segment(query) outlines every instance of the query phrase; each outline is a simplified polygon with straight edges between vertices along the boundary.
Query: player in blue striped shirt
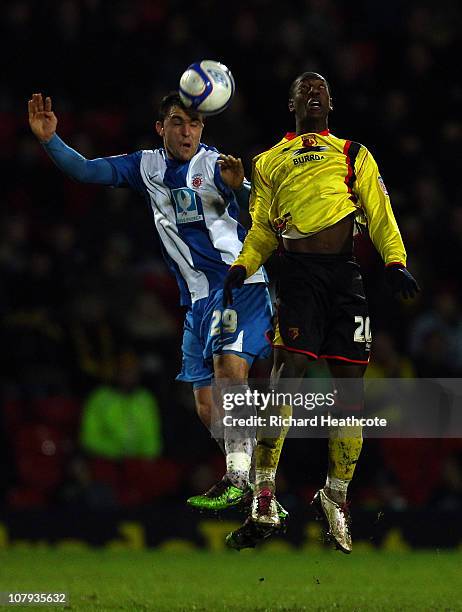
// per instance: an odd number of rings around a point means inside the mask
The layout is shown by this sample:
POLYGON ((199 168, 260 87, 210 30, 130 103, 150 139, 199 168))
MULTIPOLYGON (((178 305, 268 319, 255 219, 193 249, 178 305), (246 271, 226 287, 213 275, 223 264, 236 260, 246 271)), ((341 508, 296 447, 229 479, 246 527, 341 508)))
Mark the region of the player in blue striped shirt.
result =
MULTIPOLYGON (((186 306, 183 341, 183 364, 177 379, 192 383, 198 415, 207 427, 211 427, 212 411, 212 377, 220 381, 222 391, 244 392, 247 384, 249 369, 256 358, 269 356, 270 346, 266 340, 266 333, 271 326, 272 309, 264 270, 260 267, 234 294, 233 306, 223 307, 223 282, 230 265, 240 253, 246 232, 238 220, 239 203, 248 203, 249 189, 240 159, 219 154, 218 150, 200 143, 204 124, 200 114, 184 107, 177 93, 173 91, 162 100, 155 129, 163 141, 163 147, 128 154, 88 160, 64 143, 56 133, 57 119, 53 111, 51 98, 35 93, 29 101, 29 122, 33 132, 57 166, 69 176, 79 181, 118 187, 130 187, 145 198, 151 208, 164 257, 179 286, 182 305, 186 306)), ((218 510, 240 503, 249 493, 249 473, 256 434, 252 429, 243 436, 226 427, 223 440, 218 440, 226 455, 227 470, 223 479, 204 494, 189 498, 188 503, 195 507, 218 510)))

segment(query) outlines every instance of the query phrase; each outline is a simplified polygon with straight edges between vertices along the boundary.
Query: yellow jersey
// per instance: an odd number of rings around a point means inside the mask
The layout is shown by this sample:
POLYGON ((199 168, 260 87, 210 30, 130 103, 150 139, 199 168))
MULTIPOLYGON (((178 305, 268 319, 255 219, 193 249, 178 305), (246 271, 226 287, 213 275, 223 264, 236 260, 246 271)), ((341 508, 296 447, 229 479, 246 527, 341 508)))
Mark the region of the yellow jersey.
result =
POLYGON ((311 236, 333 225, 351 213, 355 213, 357 220, 367 224, 372 242, 386 264, 398 262, 406 266, 406 252, 390 203, 390 199, 374 158, 364 146, 352 141, 338 138, 327 130, 319 133, 309 133, 297 136, 290 133, 270 149, 256 156, 253 161, 250 213, 252 218, 252 226, 245 239, 241 253, 233 265, 245 266, 248 278, 265 262, 278 245, 280 236, 294 237, 311 236))

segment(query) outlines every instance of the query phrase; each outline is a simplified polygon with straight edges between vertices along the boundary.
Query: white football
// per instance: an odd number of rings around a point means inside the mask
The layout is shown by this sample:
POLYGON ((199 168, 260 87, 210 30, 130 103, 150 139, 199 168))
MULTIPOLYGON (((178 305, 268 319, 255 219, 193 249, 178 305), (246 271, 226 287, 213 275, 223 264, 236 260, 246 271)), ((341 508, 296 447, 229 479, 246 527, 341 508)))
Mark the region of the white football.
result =
POLYGON ((230 103, 235 90, 235 84, 234 79, 230 71, 225 65, 213 60, 202 60, 202 61, 191 64, 181 77, 179 85, 179 92, 181 100, 187 108, 193 108, 205 115, 213 115, 222 112, 230 103))

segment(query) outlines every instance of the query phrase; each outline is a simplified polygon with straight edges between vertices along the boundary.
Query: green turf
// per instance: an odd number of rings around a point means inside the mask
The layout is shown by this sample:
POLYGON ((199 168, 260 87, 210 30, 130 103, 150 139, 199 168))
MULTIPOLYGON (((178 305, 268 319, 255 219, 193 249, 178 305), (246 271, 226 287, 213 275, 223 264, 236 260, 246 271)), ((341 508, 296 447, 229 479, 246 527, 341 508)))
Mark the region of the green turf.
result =
MULTIPOLYGON (((346 556, 334 551, 288 552, 249 551, 238 553, 233 551, 212 553, 194 551, 181 553, 149 551, 34 551, 29 550, 5 550, 0 553, 0 591, 68 591, 70 596, 69 610, 157 610, 212 611, 277 610, 281 611, 316 610, 351 610, 360 611, 387 610, 437 611, 462 610, 460 594, 462 552, 359 552, 346 556)), ((34 606, 23 609, 57 610, 65 607, 34 606)))

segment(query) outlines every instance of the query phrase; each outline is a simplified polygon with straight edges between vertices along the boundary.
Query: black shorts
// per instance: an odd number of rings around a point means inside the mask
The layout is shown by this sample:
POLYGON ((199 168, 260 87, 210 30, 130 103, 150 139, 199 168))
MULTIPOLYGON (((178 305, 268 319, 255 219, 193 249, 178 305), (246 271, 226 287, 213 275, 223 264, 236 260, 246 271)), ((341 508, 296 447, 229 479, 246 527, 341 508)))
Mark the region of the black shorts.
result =
POLYGON ((277 319, 273 346, 291 351, 305 354, 313 359, 322 358, 360 364, 368 364, 371 342, 370 322, 360 269, 352 255, 339 254, 333 255, 284 252, 282 256, 280 278, 278 282, 277 296, 278 300, 277 319))

